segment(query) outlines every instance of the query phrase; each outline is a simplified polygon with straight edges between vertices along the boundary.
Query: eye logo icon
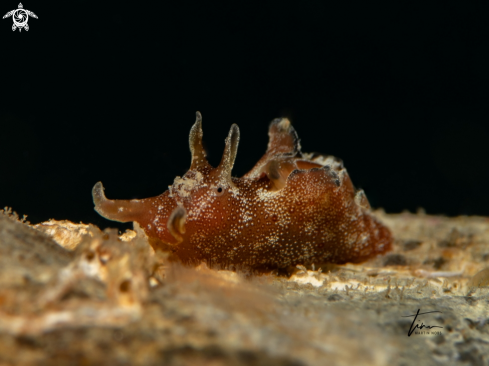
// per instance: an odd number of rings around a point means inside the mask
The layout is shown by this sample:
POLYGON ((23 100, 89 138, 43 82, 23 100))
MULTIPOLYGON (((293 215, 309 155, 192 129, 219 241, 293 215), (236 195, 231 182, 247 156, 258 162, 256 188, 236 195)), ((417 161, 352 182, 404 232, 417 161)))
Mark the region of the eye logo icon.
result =
POLYGON ((28 10, 24 9, 22 3, 19 3, 18 8, 7 13, 7 14, 3 16, 3 19, 12 16, 14 25, 13 23, 12 30, 15 31, 18 27, 19 33, 23 27, 27 32, 29 29, 29 27, 27 23, 30 16, 37 19, 39 17, 32 12, 28 10))

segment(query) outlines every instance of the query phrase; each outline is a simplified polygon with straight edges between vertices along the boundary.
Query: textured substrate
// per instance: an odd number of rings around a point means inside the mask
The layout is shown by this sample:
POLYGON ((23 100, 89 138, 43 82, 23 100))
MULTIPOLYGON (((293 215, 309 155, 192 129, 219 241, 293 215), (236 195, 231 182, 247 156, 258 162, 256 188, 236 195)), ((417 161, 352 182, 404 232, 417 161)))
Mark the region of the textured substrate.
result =
POLYGON ((478 217, 449 218, 407 213, 393 215, 377 212, 377 216, 390 227, 396 238, 393 252, 359 265, 297 267, 290 277, 280 274, 249 276, 233 272, 212 270, 203 265, 195 269, 166 264, 164 255, 154 253, 138 228, 121 236, 115 231, 102 232, 93 226, 54 221, 31 226, 9 213, 0 214, 0 365, 75 365, 79 364, 138 365, 350 365, 466 364, 487 365, 489 361, 489 274, 479 272, 489 266, 489 219, 478 217), (408 336, 414 313, 419 312, 436 312, 419 316, 415 324, 441 327, 408 336))

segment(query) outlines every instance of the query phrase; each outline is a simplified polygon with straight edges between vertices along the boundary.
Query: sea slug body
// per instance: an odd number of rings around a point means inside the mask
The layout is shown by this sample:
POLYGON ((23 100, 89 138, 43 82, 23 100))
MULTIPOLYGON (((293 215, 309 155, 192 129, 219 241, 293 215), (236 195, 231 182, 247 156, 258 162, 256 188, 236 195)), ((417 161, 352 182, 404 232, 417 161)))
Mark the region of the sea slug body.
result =
POLYGON ((110 200, 105 197, 103 185, 99 181, 92 191, 96 211, 107 219, 124 222, 135 221, 144 229, 154 248, 173 252, 172 258, 186 264, 198 264, 205 261, 210 267, 270 270, 300 264, 361 262, 390 250, 393 241, 391 232, 373 216, 365 192, 355 189, 341 161, 335 157, 302 153, 297 133, 287 119, 276 119, 270 124, 268 150, 251 171, 241 178, 232 177, 231 172, 236 158, 239 139, 239 127, 233 124, 225 141, 225 149, 219 167, 213 168, 207 161, 202 142, 202 117, 197 111, 197 119, 190 132, 191 167, 183 177, 177 177, 167 191, 156 197, 132 200, 110 200))

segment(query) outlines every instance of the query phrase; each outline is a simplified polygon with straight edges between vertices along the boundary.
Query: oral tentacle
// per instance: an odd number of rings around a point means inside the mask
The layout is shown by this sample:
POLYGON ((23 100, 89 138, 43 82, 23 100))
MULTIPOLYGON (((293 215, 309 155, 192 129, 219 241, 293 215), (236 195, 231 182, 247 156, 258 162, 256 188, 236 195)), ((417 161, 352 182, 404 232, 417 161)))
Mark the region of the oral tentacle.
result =
POLYGON ((102 216, 110 220, 122 222, 138 221, 141 216, 146 214, 148 207, 144 203, 145 200, 111 200, 107 199, 104 193, 104 188, 101 182, 97 182, 92 190, 93 201, 95 205, 95 210, 102 216))

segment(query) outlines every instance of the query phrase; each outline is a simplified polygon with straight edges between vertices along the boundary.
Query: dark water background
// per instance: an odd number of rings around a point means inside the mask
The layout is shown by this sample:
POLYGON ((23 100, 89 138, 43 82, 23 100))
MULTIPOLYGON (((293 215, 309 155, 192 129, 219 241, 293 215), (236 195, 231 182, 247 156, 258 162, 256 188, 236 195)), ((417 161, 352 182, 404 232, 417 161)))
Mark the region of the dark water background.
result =
MULTIPOLYGON (((413 211, 422 206, 427 213, 453 215, 489 215, 489 46, 489 2, 434 5, 391 2, 280 1, 206 2, 133 2, 24 2, 23 7, 36 13, 40 19, 29 19, 30 31, 11 31, 12 18, 0 20, 1 68, 2 72, 0 108, 0 206, 10 206, 20 214, 28 214, 32 223, 52 218, 95 223, 103 227, 111 224, 94 213, 90 188, 101 179, 109 198, 140 198, 161 194, 177 175, 183 175, 189 167, 188 135, 196 109, 203 113, 204 138, 211 163, 218 165, 230 125, 237 122, 242 132, 234 173, 237 177, 250 169, 266 149, 268 123, 275 117, 288 116, 300 135, 303 149, 342 157, 355 185, 364 189, 374 207, 383 207, 388 212, 413 211)), ((17 2, 2 2, 2 15, 17 7, 17 2)))

